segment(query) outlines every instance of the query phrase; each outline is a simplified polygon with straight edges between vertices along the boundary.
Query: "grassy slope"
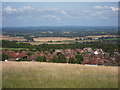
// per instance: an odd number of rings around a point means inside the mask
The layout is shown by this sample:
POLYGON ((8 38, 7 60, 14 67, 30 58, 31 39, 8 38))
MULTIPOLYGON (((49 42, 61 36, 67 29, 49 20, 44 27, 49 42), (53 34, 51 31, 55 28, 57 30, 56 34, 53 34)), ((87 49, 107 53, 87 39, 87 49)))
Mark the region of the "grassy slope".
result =
POLYGON ((71 64, 64 64, 48 63, 30 62, 3 62, 3 66, 2 64, 3 70, 3 88, 117 88, 118 86, 118 67, 113 67, 97 66, 99 67, 93 66, 75 65, 76 64, 69 65, 71 64))

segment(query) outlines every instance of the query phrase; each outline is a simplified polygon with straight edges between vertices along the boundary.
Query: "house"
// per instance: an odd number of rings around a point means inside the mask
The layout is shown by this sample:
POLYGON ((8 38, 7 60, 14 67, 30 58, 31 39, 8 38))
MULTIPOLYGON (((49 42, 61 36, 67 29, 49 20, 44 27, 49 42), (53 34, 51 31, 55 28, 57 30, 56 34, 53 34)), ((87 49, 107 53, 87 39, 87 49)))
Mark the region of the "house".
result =
POLYGON ((36 55, 30 55, 32 56, 28 56, 27 59, 27 60, 31 61, 35 61, 37 57, 36 55))
POLYGON ((101 49, 96 49, 92 51, 95 53, 93 54, 105 54, 105 52, 101 49))
POLYGON ((84 48, 83 50, 88 52, 92 52, 93 51, 92 48, 84 48))
POLYGON ((64 54, 64 51, 61 49, 56 49, 54 52, 54 54, 64 54))
POLYGON ((93 55, 90 53, 87 53, 83 54, 83 56, 84 60, 88 60, 92 58, 93 55))
POLYGON ((21 53, 12 52, 7 54, 9 57, 8 61, 13 61, 21 59, 27 59, 28 55, 25 54, 21 52, 21 53))
POLYGON ((120 55, 114 55, 114 56, 110 58, 112 65, 116 65, 120 66, 120 55))
POLYGON ((94 37, 92 37, 92 40, 98 40, 100 38, 94 37))
POLYGON ((15 51, 7 50, 2 50, 2 53, 9 54, 15 51))
POLYGON ((75 53, 75 50, 71 49, 65 49, 64 51, 65 53, 69 53, 70 54, 75 53))
POLYGON ((86 50, 79 49, 75 49, 75 51, 81 53, 85 51, 86 50))
POLYGON ((98 65, 109 65, 111 63, 109 62, 105 59, 98 58, 94 58, 96 59, 85 60, 80 63, 85 64, 98 65))
POLYGON ((97 51, 94 52, 95 56, 96 55, 100 53, 97 51))

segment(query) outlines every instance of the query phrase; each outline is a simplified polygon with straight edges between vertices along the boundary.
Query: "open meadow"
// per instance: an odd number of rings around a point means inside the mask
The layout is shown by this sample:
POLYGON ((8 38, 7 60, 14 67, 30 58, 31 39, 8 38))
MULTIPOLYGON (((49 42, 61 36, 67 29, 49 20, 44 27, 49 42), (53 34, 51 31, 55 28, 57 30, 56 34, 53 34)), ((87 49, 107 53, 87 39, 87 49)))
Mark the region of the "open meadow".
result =
POLYGON ((9 61, 7 62, 2 62, 2 84, 3 88, 118 88, 118 67, 104 66, 89 66, 73 64, 63 64, 51 63, 33 62, 13 62, 9 61))

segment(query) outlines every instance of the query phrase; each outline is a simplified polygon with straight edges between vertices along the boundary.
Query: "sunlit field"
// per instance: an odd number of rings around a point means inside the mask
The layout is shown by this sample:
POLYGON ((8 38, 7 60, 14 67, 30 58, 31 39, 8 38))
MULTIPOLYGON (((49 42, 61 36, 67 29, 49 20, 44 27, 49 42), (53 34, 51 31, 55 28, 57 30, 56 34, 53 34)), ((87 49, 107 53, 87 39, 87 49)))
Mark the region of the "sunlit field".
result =
POLYGON ((7 61, 9 62, 3 62, 2 65, 2 74, 3 78, 2 83, 3 88, 117 88, 118 86, 118 67, 104 66, 89 66, 73 64, 64 64, 50 63, 32 62, 13 62, 7 61))

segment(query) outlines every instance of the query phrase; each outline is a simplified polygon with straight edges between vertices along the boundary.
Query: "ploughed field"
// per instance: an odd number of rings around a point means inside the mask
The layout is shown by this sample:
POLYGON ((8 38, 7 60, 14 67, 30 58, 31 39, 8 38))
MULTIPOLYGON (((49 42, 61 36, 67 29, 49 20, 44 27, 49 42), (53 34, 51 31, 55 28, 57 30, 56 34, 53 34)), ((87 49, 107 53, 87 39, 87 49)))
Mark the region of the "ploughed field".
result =
POLYGON ((50 63, 34 62, 12 62, 8 61, 10 62, 2 62, 2 84, 3 88, 117 88, 118 86, 118 67, 104 66, 89 66, 73 64, 50 63))

